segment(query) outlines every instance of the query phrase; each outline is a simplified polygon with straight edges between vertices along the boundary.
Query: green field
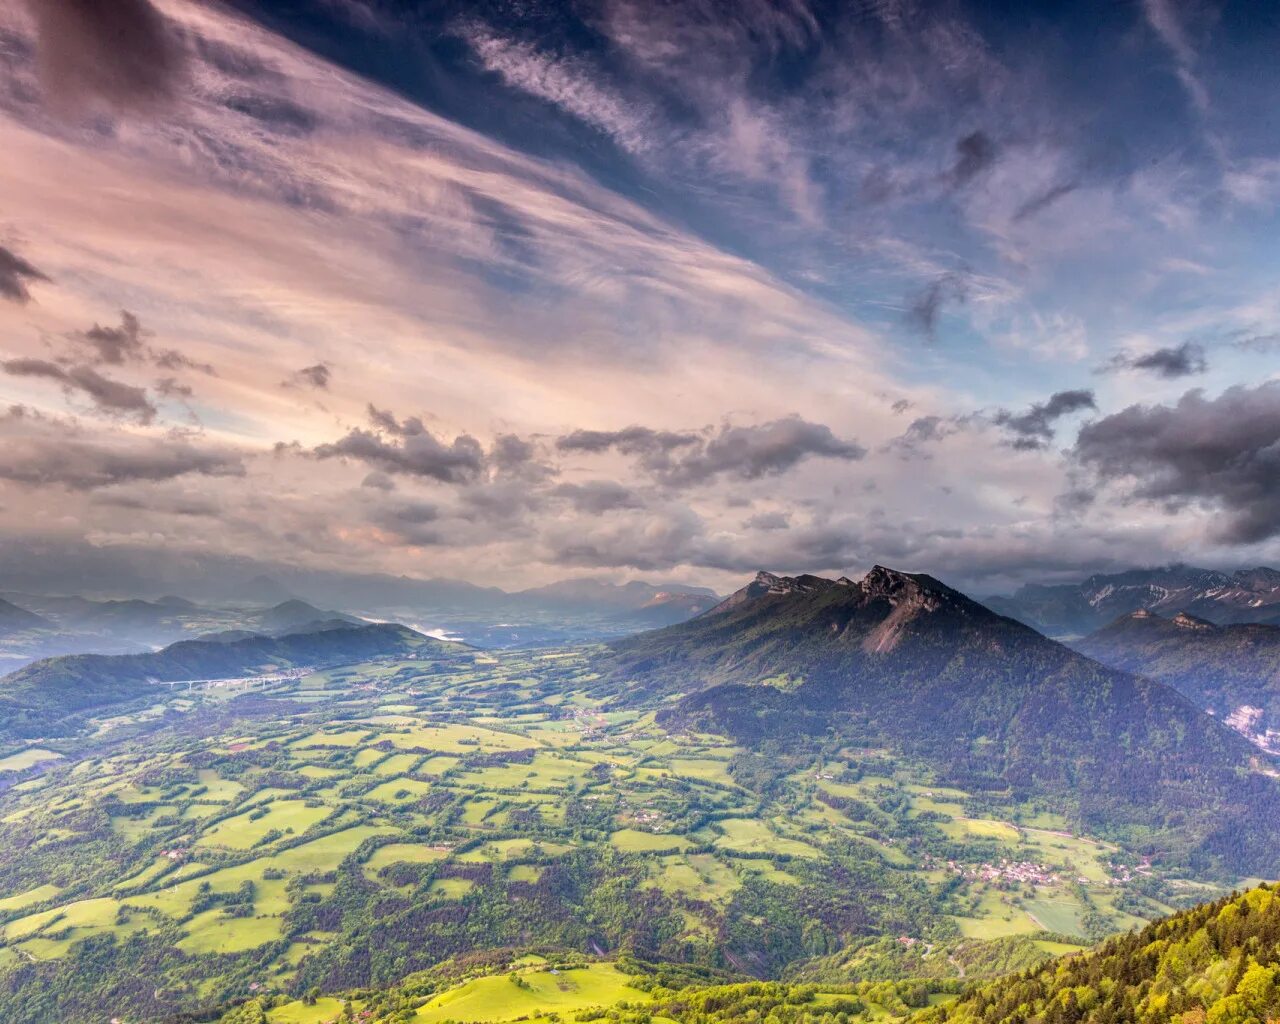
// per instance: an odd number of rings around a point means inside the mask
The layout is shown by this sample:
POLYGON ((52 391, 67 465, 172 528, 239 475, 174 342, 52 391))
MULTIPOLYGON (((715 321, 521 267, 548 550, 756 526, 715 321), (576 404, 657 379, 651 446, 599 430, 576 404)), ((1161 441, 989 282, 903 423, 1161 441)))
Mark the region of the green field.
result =
MULTIPOLYGON (((93 738, 41 761, 38 747, 11 755, 8 764, 39 775, 0 796, 0 1012, 6 977, 44 979, 86 969, 124 979, 144 961, 147 988, 170 1016, 260 993, 282 1001, 314 988, 323 996, 464 962, 490 947, 556 949, 603 958, 631 947, 656 960, 693 960, 732 973, 749 963, 764 976, 877 934, 906 935, 940 946, 1046 931, 1079 936, 1086 925, 1077 887, 1083 884, 1098 919, 1118 930, 1138 922, 1114 881, 1116 848, 1064 832, 1050 810, 974 798, 874 749, 824 751, 820 759, 760 758, 718 737, 671 732, 655 713, 608 707, 595 692, 586 653, 569 651, 551 658, 529 653, 463 654, 426 666, 404 661, 331 670, 251 695, 172 698, 173 723, 138 736, 136 714, 93 725, 93 738), (1031 861, 1047 881, 1028 884, 1000 874, 1031 861)), ((519 985, 484 964, 445 991, 434 979, 415 999, 412 1018, 426 1022, 535 1019, 645 998, 609 963, 562 971, 525 965, 519 985)), ((269 1008, 275 1024, 329 1021, 341 1004, 323 999, 269 1008)), ((1170 892, 1212 893, 1214 887, 1174 878, 1170 892)))

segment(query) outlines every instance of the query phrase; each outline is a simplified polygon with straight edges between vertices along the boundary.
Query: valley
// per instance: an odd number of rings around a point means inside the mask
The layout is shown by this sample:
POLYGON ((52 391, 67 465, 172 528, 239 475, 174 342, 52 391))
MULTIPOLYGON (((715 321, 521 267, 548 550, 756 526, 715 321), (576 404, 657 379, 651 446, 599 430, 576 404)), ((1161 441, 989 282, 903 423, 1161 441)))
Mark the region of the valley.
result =
MULTIPOLYGON (((463 962, 486 976, 529 955, 578 957, 592 981, 574 990, 604 993, 597 966, 623 956, 693 965, 726 978, 794 976, 832 985, 879 980, 903 966, 940 982, 1076 947, 1219 892, 1239 879, 1193 877, 1153 865, 1138 852, 1076 834, 1050 804, 942 787, 925 764, 846 737, 799 752, 748 748, 718 735, 659 725, 667 697, 618 701, 600 692, 596 648, 484 653, 453 644, 406 657, 388 657, 265 682, 257 688, 155 689, 153 697, 95 722, 88 735, 13 748, 5 760, 0 842, 11 853, 0 863, 0 1009, 7 1018, 83 1014, 89 1002, 109 998, 123 1015, 210 1014, 238 998, 315 993, 329 997, 463 962)), ((466 1016, 462 995, 449 1020, 514 1019, 530 1006, 523 988, 509 1015, 466 1016)), ((331 1019, 288 1007, 272 1012, 271 1021, 331 1019)), ((428 998, 411 1019, 445 1020, 428 998)))

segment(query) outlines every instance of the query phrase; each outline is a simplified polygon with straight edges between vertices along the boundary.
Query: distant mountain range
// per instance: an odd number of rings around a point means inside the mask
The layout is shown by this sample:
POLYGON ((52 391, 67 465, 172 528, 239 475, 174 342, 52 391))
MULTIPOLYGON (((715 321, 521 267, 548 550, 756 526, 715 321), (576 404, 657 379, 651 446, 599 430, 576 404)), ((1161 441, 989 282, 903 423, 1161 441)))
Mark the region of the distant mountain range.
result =
POLYGON ((636 581, 618 585, 591 579, 568 580, 513 593, 454 580, 421 580, 383 575, 349 576, 314 572, 284 583, 264 573, 222 590, 216 603, 197 603, 181 597, 97 600, 81 596, 52 596, 8 591, 0 601, 0 672, 42 657, 78 652, 137 653, 202 634, 232 630, 272 633, 322 620, 362 621, 346 612, 327 611, 295 595, 298 589, 323 606, 356 609, 369 618, 411 622, 488 648, 596 640, 680 622, 712 607, 720 599, 712 590, 675 584, 657 585, 636 581))
POLYGON ((1201 707, 1209 709, 1264 750, 1280 756, 1280 626, 1261 624, 1235 624, 1220 626, 1181 612, 1169 619, 1144 610, 1124 616, 1073 644, 1074 649, 1108 666, 1152 677, 1175 688, 1201 707))
POLYGON ((321 622, 357 623, 364 621, 346 613, 321 609, 294 598, 267 608, 221 608, 201 606, 182 598, 170 596, 157 599, 93 600, 79 596, 10 595, 0 601, 0 674, 41 658, 78 653, 124 654, 145 652, 182 640, 224 631, 275 634, 321 622))
POLYGON ((1102 666, 924 575, 908 574, 877 566, 861 581, 761 575, 711 610, 683 624, 613 642, 599 668, 615 693, 688 694, 659 717, 672 728, 725 732, 744 741, 882 744, 932 763, 945 778, 971 791, 1005 789, 1064 808, 1087 830, 1149 842, 1151 850, 1197 862, 1210 857, 1234 870, 1280 871, 1280 785, 1258 749, 1164 684, 1102 666))
POLYGON ((457 651, 460 646, 436 640, 400 624, 355 624, 331 621, 316 623, 314 629, 289 631, 278 635, 227 633, 176 643, 156 652, 121 655, 81 654, 40 660, 0 679, 0 737, 28 737, 71 734, 78 725, 77 715, 155 695, 158 684, 244 678, 294 668, 320 668, 381 658, 457 651))
POLYGON ((1025 585, 1011 596, 984 598, 986 605, 1052 636, 1083 635, 1104 626, 1120 616, 1143 609, 1167 616, 1182 612, 1219 624, 1250 622, 1280 623, 1280 570, 1264 567, 1227 572, 1176 565, 1162 568, 1130 570, 1122 573, 1093 575, 1079 584, 1025 585))

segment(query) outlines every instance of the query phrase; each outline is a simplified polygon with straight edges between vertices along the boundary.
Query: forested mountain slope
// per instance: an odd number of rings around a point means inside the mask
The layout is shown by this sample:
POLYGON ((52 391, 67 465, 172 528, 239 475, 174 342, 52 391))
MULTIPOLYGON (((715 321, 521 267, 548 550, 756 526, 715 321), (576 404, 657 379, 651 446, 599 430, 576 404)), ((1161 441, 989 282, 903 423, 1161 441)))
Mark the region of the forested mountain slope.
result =
POLYGON ((1165 1024, 1259 1024, 1280 1020, 1280 898, 1265 886, 1234 897, 1195 908, 1108 941, 1090 953, 1057 961, 1012 977, 974 987, 954 1003, 930 1010, 915 1018, 921 1024, 1165 1024))
POLYGON ((1280 874, 1280 786, 1248 742, 1162 684, 1104 667, 928 577, 876 567, 861 582, 761 575, 749 586, 691 622, 615 642, 599 663, 604 679, 628 700, 636 694, 687 694, 661 718, 671 727, 718 730, 748 742, 834 735, 850 743, 886 742, 904 753, 925 758, 958 786, 1054 797, 1087 829, 1132 838, 1148 833, 1153 854, 1203 863, 1209 857, 1243 873, 1280 874))
POLYGON ((1179 690, 1198 705, 1224 717, 1234 716, 1239 728, 1255 739, 1258 745, 1280 752, 1280 626, 1261 624, 1218 625, 1182 612, 1170 619, 1147 612, 1137 612, 1123 617, 1071 645, 1077 650, 1106 665, 1155 678, 1179 690), (1274 741, 1268 742, 1268 731, 1274 732, 1274 741))

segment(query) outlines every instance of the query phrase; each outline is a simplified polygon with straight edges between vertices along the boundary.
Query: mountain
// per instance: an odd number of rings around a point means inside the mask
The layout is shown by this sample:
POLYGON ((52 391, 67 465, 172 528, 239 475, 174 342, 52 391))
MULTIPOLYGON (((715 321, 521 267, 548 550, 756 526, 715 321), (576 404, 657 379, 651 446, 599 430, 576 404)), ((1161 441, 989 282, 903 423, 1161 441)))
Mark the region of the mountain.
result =
POLYGON ((642 605, 637 608, 624 610, 615 617, 621 625, 633 628, 652 629, 682 622, 711 609, 719 600, 718 596, 709 591, 676 591, 658 590, 642 605))
POLYGON ((324 611, 296 598, 280 603, 253 616, 253 621, 257 628, 266 633, 277 634, 299 630, 314 624, 340 622, 351 624, 357 624, 364 621, 337 611, 324 611))
POLYGON ((509 596, 516 602, 525 606, 545 608, 638 610, 650 605, 657 599, 690 598, 697 600, 718 599, 717 595, 709 589, 671 584, 659 586, 640 581, 632 581, 619 585, 588 578, 561 581, 540 587, 517 591, 509 596))
POLYGON ((1121 617, 1072 645, 1076 650, 1108 666, 1152 677, 1177 689, 1201 707, 1210 709, 1264 750, 1280 755, 1280 626, 1264 624, 1238 624, 1221 626, 1182 612, 1168 619, 1144 610, 1121 617))
POLYGON ((670 728, 724 732, 746 743, 836 740, 864 747, 880 743, 931 763, 943 777, 966 789, 1006 789, 1028 798, 1050 799, 1087 830, 1142 842, 1161 856, 1272 874, 1280 869, 1280 783, 1248 742, 1165 685, 1103 666, 925 576, 875 566, 861 582, 764 574, 705 614, 679 625, 613 642, 598 664, 605 684, 626 695, 685 695, 659 715, 670 728))
POLYGON ((180 641, 158 652, 122 655, 70 655, 38 661, 0 679, 0 735, 27 736, 62 734, 75 722, 67 717, 154 694, 158 684, 250 677, 295 668, 320 668, 394 656, 404 657, 447 652, 457 646, 433 639, 400 624, 367 624, 279 636, 223 634, 206 639, 180 641))
POLYGON ((288 602, 296 598, 289 588, 273 577, 266 574, 258 574, 232 588, 224 595, 226 599, 252 605, 273 605, 288 602))
POLYGON ((6 600, 0 598, 0 638, 25 631, 51 628, 52 624, 48 620, 6 600))
POLYGON ((1220 624, 1247 622, 1280 622, 1280 570, 1262 567, 1227 573, 1181 565, 1151 569, 1136 569, 1121 573, 1093 575, 1079 584, 1044 585, 1028 584, 1009 597, 989 597, 984 604, 1052 636, 1080 635, 1098 629, 1122 615, 1143 609, 1164 614, 1183 612, 1220 624))
POLYGON ((1210 1021, 1214 1024, 1246 1024, 1280 1020, 1280 896, 1267 886, 1197 907, 1109 940, 1091 952, 1043 964, 1039 969, 972 986, 956 1000, 926 1011, 914 1019, 921 1024, 1073 1024, 1086 1021, 1092 1024, 1160 1024, 1210 1021))

